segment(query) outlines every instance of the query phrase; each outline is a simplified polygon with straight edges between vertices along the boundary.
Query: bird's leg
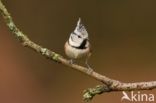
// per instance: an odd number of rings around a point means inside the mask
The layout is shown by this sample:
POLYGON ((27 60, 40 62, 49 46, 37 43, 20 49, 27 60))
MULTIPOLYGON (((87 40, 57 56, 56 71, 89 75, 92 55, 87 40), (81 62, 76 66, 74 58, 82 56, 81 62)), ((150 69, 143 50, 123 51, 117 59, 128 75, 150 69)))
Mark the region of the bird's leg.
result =
POLYGON ((94 72, 93 71, 93 70, 88 63, 89 58, 91 54, 89 54, 86 59, 85 63, 88 69, 88 73, 94 72))
POLYGON ((70 64, 74 64, 74 60, 72 59, 70 59, 69 62, 70 64))
POLYGON ((87 58, 85 63, 88 69, 87 73, 88 72, 89 73, 93 72, 93 70, 88 63, 88 62, 87 58))

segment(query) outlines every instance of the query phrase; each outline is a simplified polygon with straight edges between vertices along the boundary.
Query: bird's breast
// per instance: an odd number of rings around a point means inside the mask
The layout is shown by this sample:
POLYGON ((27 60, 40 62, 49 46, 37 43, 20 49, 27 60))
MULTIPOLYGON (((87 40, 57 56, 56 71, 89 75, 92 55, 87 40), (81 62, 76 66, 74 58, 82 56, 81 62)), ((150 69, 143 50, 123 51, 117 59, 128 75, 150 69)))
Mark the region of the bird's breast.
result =
POLYGON ((65 45, 65 53, 68 57, 72 59, 76 59, 81 58, 87 56, 90 50, 90 48, 89 47, 84 49, 80 49, 73 47, 68 44, 68 42, 66 42, 65 45))

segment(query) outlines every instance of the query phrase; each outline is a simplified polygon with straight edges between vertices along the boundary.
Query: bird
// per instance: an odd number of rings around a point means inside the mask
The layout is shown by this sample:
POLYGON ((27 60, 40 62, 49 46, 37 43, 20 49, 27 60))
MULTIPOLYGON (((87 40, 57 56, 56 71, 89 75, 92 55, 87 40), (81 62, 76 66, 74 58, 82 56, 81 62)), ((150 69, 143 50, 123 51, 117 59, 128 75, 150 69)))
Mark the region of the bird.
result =
POLYGON ((86 64, 88 69, 92 71, 92 70, 89 64, 88 65, 88 60, 91 55, 91 47, 89 41, 88 33, 85 27, 82 23, 81 18, 79 18, 77 22, 76 28, 75 28, 73 32, 71 32, 71 33, 68 40, 66 41, 64 46, 65 52, 65 53, 70 59, 70 63, 73 63, 73 61, 81 58, 86 58, 85 64, 86 64))

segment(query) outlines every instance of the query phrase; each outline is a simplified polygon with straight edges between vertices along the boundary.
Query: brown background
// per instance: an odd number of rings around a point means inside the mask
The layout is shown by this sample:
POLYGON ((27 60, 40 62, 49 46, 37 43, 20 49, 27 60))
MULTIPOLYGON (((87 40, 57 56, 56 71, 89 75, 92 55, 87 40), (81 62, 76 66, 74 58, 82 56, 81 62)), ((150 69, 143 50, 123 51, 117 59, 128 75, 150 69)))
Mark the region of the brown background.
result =
MULTIPOLYGON (((98 72, 112 78, 126 82, 143 81, 156 80, 155 71, 156 73, 156 5, 156 0, 63 0, 2 0, 12 15, 18 27, 25 33, 35 42, 41 45, 57 52, 65 56, 63 48, 65 42, 74 28, 79 17, 81 17, 89 33, 93 51, 90 61, 91 66, 98 72)), ((27 48, 22 47, 14 37, 8 30, 4 23, 2 18, 0 16, 0 103, 83 103, 82 98, 82 91, 87 88, 92 87, 100 83, 76 71, 72 70, 67 67, 45 59, 44 57, 27 48)), ((97 96, 93 99, 92 103, 119 103, 122 96, 121 92, 114 93, 109 93, 97 96)), ((156 95, 156 90, 146 92, 146 91, 140 93, 152 93, 156 95)), ((121 103, 127 103, 125 101, 121 103)))

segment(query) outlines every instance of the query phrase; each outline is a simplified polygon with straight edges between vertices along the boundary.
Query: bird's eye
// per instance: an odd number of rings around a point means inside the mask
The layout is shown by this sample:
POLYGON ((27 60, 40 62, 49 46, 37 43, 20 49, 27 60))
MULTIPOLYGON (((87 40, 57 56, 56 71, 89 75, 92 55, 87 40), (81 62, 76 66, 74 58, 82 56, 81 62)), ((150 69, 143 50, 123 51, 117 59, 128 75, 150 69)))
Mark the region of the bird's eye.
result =
POLYGON ((78 35, 78 38, 80 38, 82 37, 78 35))

